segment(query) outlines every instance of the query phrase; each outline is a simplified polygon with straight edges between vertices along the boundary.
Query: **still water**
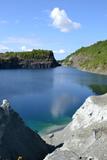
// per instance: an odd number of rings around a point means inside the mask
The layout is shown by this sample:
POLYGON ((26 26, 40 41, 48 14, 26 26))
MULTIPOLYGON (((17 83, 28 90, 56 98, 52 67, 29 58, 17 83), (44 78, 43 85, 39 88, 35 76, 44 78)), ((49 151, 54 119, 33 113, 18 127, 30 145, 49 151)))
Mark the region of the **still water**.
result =
POLYGON ((25 123, 33 129, 38 131, 42 131, 45 130, 50 127, 55 126, 56 126, 68 123, 71 119, 72 116, 76 110, 84 101, 88 96, 93 95, 102 94, 106 92, 107 92, 107 76, 89 73, 80 71, 73 68, 65 67, 58 67, 53 69, 39 70, 0 70, 0 101, 5 98, 9 99, 11 105, 21 116, 24 119, 25 123))

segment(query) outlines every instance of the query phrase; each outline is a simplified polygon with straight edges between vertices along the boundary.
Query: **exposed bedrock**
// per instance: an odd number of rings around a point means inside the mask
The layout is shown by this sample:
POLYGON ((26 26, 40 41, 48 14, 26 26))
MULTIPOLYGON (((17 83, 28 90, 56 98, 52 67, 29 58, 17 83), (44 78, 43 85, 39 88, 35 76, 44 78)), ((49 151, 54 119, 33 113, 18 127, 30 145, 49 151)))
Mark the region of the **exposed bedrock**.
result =
POLYGON ((69 123, 67 127, 64 128, 64 130, 54 133, 52 138, 50 141, 49 135, 45 137, 44 138, 44 139, 52 144, 56 145, 59 143, 64 143, 64 145, 60 148, 55 151, 51 154, 50 154, 44 159, 47 160, 61 160, 59 159, 68 160, 80 160, 78 159, 85 160, 107 160, 107 94, 105 94, 101 96, 92 96, 86 99, 85 103, 77 110, 72 119, 71 123, 69 123))
POLYGON ((24 124, 23 120, 20 118, 19 114, 14 111, 10 106, 9 102, 7 100, 3 100, 3 102, 1 106, 0 107, 0 160, 39 160, 43 160, 48 153, 53 151, 55 147, 52 146, 45 143, 45 142, 38 134, 34 132, 24 124))

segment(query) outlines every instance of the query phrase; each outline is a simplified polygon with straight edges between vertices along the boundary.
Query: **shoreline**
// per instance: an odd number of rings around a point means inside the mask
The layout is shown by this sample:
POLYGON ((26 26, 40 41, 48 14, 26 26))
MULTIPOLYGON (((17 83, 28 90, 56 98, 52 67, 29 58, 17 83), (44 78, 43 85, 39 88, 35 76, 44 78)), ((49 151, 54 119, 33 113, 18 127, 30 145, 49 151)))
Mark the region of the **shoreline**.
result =
POLYGON ((91 73, 101 75, 107 76, 107 72, 100 72, 94 71, 90 71, 83 69, 79 68, 75 68, 81 71, 91 73))
POLYGON ((76 69, 80 71, 94 74, 102 75, 107 76, 107 72, 101 72, 95 71, 91 71, 84 69, 73 66, 67 65, 62 64, 61 66, 72 68, 76 69))
POLYGON ((43 137, 48 136, 52 134, 56 133, 63 130, 69 123, 65 125, 54 126, 47 128, 45 131, 39 132, 39 136, 40 135, 43 137))
POLYGON ((43 140, 47 143, 51 145, 57 146, 61 143, 60 142, 55 140, 56 139, 56 135, 58 135, 62 132, 63 132, 64 129, 70 122, 67 124, 62 126, 62 125, 56 128, 57 129, 52 129, 52 131, 50 127, 50 132, 40 134, 39 132, 39 134, 43 140))

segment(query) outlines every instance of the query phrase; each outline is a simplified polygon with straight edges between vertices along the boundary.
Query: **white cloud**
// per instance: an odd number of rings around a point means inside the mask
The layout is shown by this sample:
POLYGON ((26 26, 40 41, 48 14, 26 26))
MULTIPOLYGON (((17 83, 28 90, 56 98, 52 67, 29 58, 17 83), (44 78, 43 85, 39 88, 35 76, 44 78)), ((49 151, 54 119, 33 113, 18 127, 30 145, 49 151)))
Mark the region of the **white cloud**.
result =
POLYGON ((35 47, 39 45, 40 45, 37 41, 37 39, 33 37, 9 37, 5 40, 1 42, 4 44, 15 44, 24 46, 28 45, 27 46, 35 47))
POLYGON ((0 24, 7 24, 9 22, 6 20, 0 20, 0 24))
POLYGON ((10 49, 6 46, 2 44, 0 44, 0 52, 4 52, 8 50, 10 49))
POLYGON ((51 11, 50 16, 52 20, 53 20, 52 25, 57 28, 62 32, 69 32, 74 29, 79 29, 81 26, 81 24, 77 22, 72 21, 68 16, 65 10, 62 10, 58 8, 55 8, 51 11))
POLYGON ((37 37, 32 36, 30 37, 8 37, 5 39, 0 41, 0 52, 10 51, 14 51, 12 50, 16 51, 18 50, 25 51, 31 51, 36 48, 40 48, 41 44, 40 42, 39 44, 39 39, 35 38, 37 37), (8 46, 10 47, 7 47, 8 46))
POLYGON ((32 48, 27 48, 26 46, 22 46, 21 49, 23 51, 32 51, 34 49, 32 48))
MULTIPOLYGON (((0 20, 0 24, 9 24, 10 22, 6 20, 0 20)), ((11 24, 19 24, 20 22, 20 20, 16 19, 15 21, 11 22, 11 24)))
POLYGON ((64 49, 60 49, 59 52, 60 53, 65 53, 65 50, 64 49))
POLYGON ((22 46, 21 49, 22 51, 26 51, 26 46, 22 46))
POLYGON ((59 49, 61 50, 56 50, 52 51, 55 53, 59 53, 64 54, 65 52, 65 50, 63 49, 59 49))

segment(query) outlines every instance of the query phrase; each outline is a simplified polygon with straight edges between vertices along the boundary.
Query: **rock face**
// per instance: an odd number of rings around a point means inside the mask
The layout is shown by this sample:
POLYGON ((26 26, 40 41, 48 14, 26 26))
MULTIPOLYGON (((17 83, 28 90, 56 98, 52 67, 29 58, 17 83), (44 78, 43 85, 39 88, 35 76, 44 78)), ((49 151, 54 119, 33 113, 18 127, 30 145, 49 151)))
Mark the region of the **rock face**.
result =
POLYGON ((13 52, 3 53, 5 54, 1 53, 0 56, 0 69, 38 69, 53 68, 59 66, 60 66, 58 62, 56 60, 52 51, 42 50, 34 50, 30 52, 13 52))
POLYGON ((42 160, 48 153, 53 151, 54 147, 47 144, 41 138, 38 134, 34 132, 26 126, 25 125, 23 121, 20 117, 14 110, 10 108, 10 105, 8 101, 7 100, 3 100, 3 103, 0 108, 0 160, 38 160, 42 160))
POLYGON ((84 71, 92 72, 94 73, 103 74, 107 75, 107 40, 103 41, 98 41, 98 42, 87 47, 82 47, 70 55, 66 57, 62 64, 69 66, 75 67, 84 71))
MULTIPOLYGON (((68 160, 80 160, 78 159, 85 160, 107 160, 107 94, 100 96, 93 96, 88 98, 85 102, 77 111, 74 115, 72 119, 72 122, 63 130, 54 134, 54 135, 50 142, 56 145, 59 143, 64 143, 63 147, 62 147, 46 157, 45 160, 61 160, 59 159, 68 160)), ((50 139, 46 137, 45 138, 48 142, 49 140, 50 139)))

